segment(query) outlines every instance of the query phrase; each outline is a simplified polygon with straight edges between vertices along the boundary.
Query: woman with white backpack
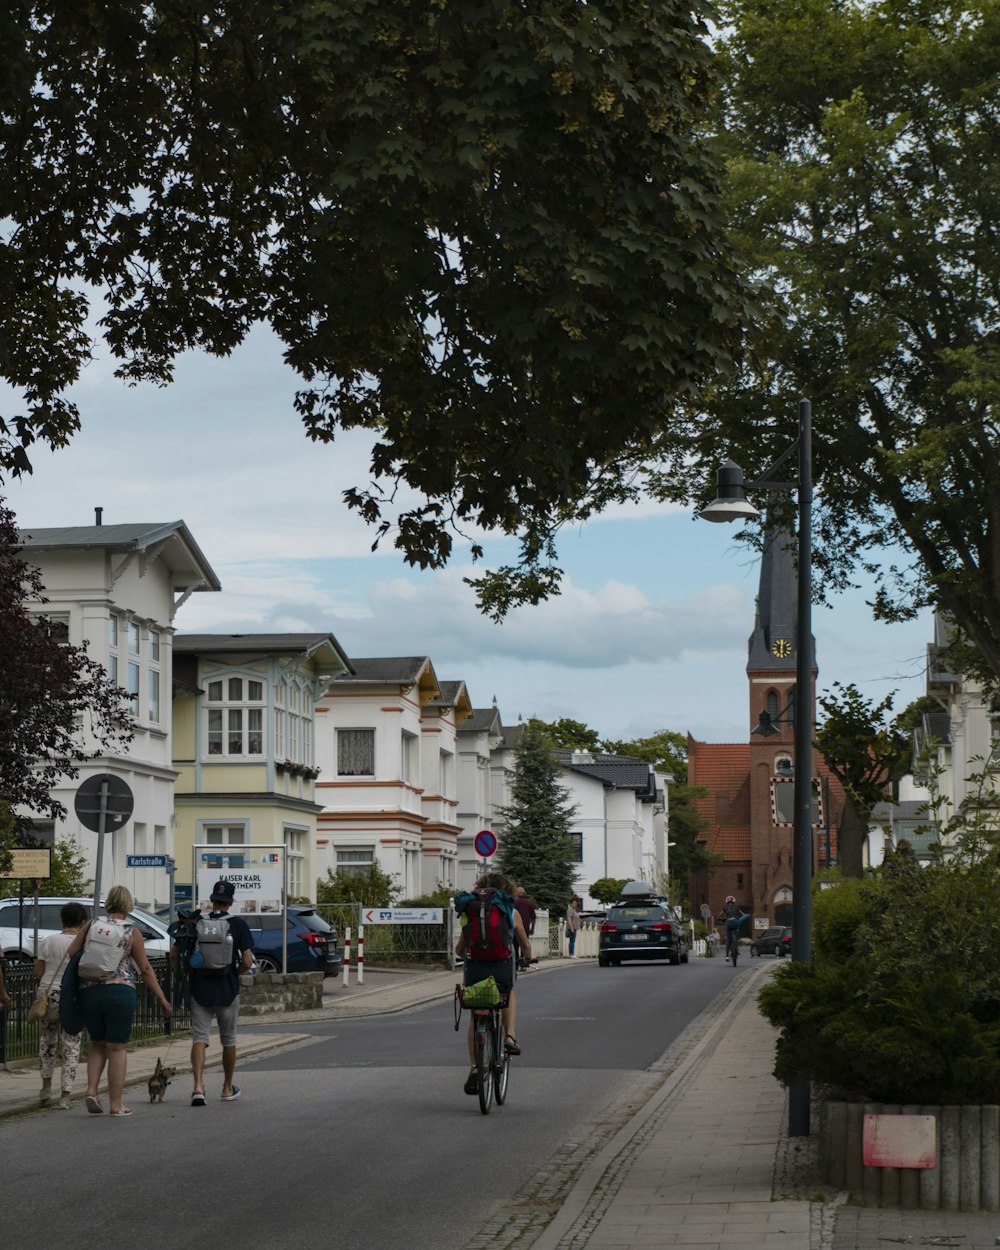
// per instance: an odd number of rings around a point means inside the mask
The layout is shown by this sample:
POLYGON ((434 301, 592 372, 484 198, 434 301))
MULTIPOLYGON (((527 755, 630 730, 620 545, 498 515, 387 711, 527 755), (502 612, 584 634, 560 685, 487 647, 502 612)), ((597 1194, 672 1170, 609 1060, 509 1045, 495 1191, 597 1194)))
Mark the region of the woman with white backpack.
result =
POLYGON ((85 1101, 88 1112, 100 1115, 104 1110, 98 1096, 98 1088, 106 1066, 108 1077, 109 1114, 116 1117, 132 1115, 131 1110, 121 1104, 127 1069, 127 1050, 136 1004, 137 973, 158 1000, 165 1014, 170 1015, 171 1004, 162 991, 145 951, 141 933, 126 921, 134 905, 133 897, 125 886, 114 886, 108 891, 104 917, 90 921, 80 932, 68 951, 70 957, 80 950, 79 975, 79 1005, 90 1039, 87 1063, 87 1092, 85 1101))

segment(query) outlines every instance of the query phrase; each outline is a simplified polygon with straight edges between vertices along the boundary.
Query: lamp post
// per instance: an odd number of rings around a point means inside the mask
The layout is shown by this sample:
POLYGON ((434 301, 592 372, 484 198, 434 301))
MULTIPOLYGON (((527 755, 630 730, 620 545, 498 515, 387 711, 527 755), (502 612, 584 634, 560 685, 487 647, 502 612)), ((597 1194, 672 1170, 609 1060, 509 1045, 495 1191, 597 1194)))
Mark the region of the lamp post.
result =
MULTIPOLYGON (((798 406, 798 438, 765 472, 760 480, 744 483, 742 471, 731 460, 724 463, 717 472, 717 498, 700 513, 703 518, 717 522, 757 518, 760 512, 746 501, 744 487, 796 491, 798 508, 796 617, 797 623, 796 677, 793 735, 794 788, 792 937, 792 960, 811 962, 812 806, 812 769, 811 716, 813 651, 811 625, 812 567, 812 508, 811 403, 803 399, 798 406), (768 479, 797 449, 798 471, 795 482, 773 482, 768 479)), ((789 1085, 789 1136, 809 1136, 810 1127, 810 1088, 808 1080, 789 1085)))

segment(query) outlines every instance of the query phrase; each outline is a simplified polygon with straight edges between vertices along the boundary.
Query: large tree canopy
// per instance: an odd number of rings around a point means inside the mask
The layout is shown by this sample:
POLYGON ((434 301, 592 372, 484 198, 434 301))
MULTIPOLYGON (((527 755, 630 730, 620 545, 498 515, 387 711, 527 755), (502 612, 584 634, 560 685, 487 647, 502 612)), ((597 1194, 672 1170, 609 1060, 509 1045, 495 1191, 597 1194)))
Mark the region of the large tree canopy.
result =
POLYGON ((228 354, 256 321, 272 325, 303 384, 296 401, 309 437, 326 443, 342 428, 376 431, 371 483, 348 491, 348 502, 416 564, 437 567, 449 557, 454 530, 477 525, 522 537, 523 582, 494 581, 492 608, 542 596, 556 583, 551 536, 557 526, 631 492, 633 475, 672 403, 689 398, 734 355, 743 306, 723 232, 717 162, 703 136, 714 76, 700 1, 512 0, 162 0, 14 0, 0 15, 0 373, 23 394, 23 410, 0 415, 0 469, 27 471, 31 442, 64 443, 85 417, 65 395, 91 351, 86 317, 93 308, 124 379, 169 381, 174 358, 190 346, 228 354))
MULTIPOLYGON (((892 619, 928 601, 944 607, 978 649, 992 673, 1000 676, 1000 242, 997 224, 1000 175, 1000 12, 993 0, 729 0, 723 5, 725 77, 722 123, 729 147, 735 237, 756 274, 772 314, 761 319, 755 349, 733 381, 720 388, 692 434, 694 458, 732 455, 754 477, 795 437, 794 411, 799 395, 814 401, 814 474, 818 483, 815 550, 821 587, 844 585, 856 570, 882 558, 877 548, 900 544, 915 560, 883 568, 877 611, 892 619)), ((665 496, 690 497, 697 483, 675 458, 658 486, 665 496)))

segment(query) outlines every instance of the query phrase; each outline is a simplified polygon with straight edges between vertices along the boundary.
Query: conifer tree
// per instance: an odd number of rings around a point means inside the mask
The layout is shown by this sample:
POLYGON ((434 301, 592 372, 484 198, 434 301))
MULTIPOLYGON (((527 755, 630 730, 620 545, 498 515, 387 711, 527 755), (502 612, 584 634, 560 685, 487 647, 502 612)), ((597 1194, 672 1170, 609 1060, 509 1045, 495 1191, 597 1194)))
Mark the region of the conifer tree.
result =
POLYGON ((498 812, 504 825, 499 837, 499 866, 516 884, 523 885, 539 906, 561 914, 576 891, 574 864, 577 853, 569 836, 576 809, 559 780, 559 766, 547 742, 543 729, 538 724, 530 723, 523 729, 515 751, 515 777, 512 787, 512 802, 498 812))

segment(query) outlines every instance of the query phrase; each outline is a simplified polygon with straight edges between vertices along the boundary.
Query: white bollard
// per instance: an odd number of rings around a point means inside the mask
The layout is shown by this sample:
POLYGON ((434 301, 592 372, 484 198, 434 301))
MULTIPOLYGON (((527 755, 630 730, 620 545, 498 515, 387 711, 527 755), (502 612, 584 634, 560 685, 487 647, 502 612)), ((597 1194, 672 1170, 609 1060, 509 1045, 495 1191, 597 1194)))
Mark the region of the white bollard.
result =
POLYGON ((343 974, 344 978, 343 983, 345 989, 349 986, 350 961, 351 953, 351 943, 352 929, 348 925, 345 930, 345 935, 343 961, 343 974))

